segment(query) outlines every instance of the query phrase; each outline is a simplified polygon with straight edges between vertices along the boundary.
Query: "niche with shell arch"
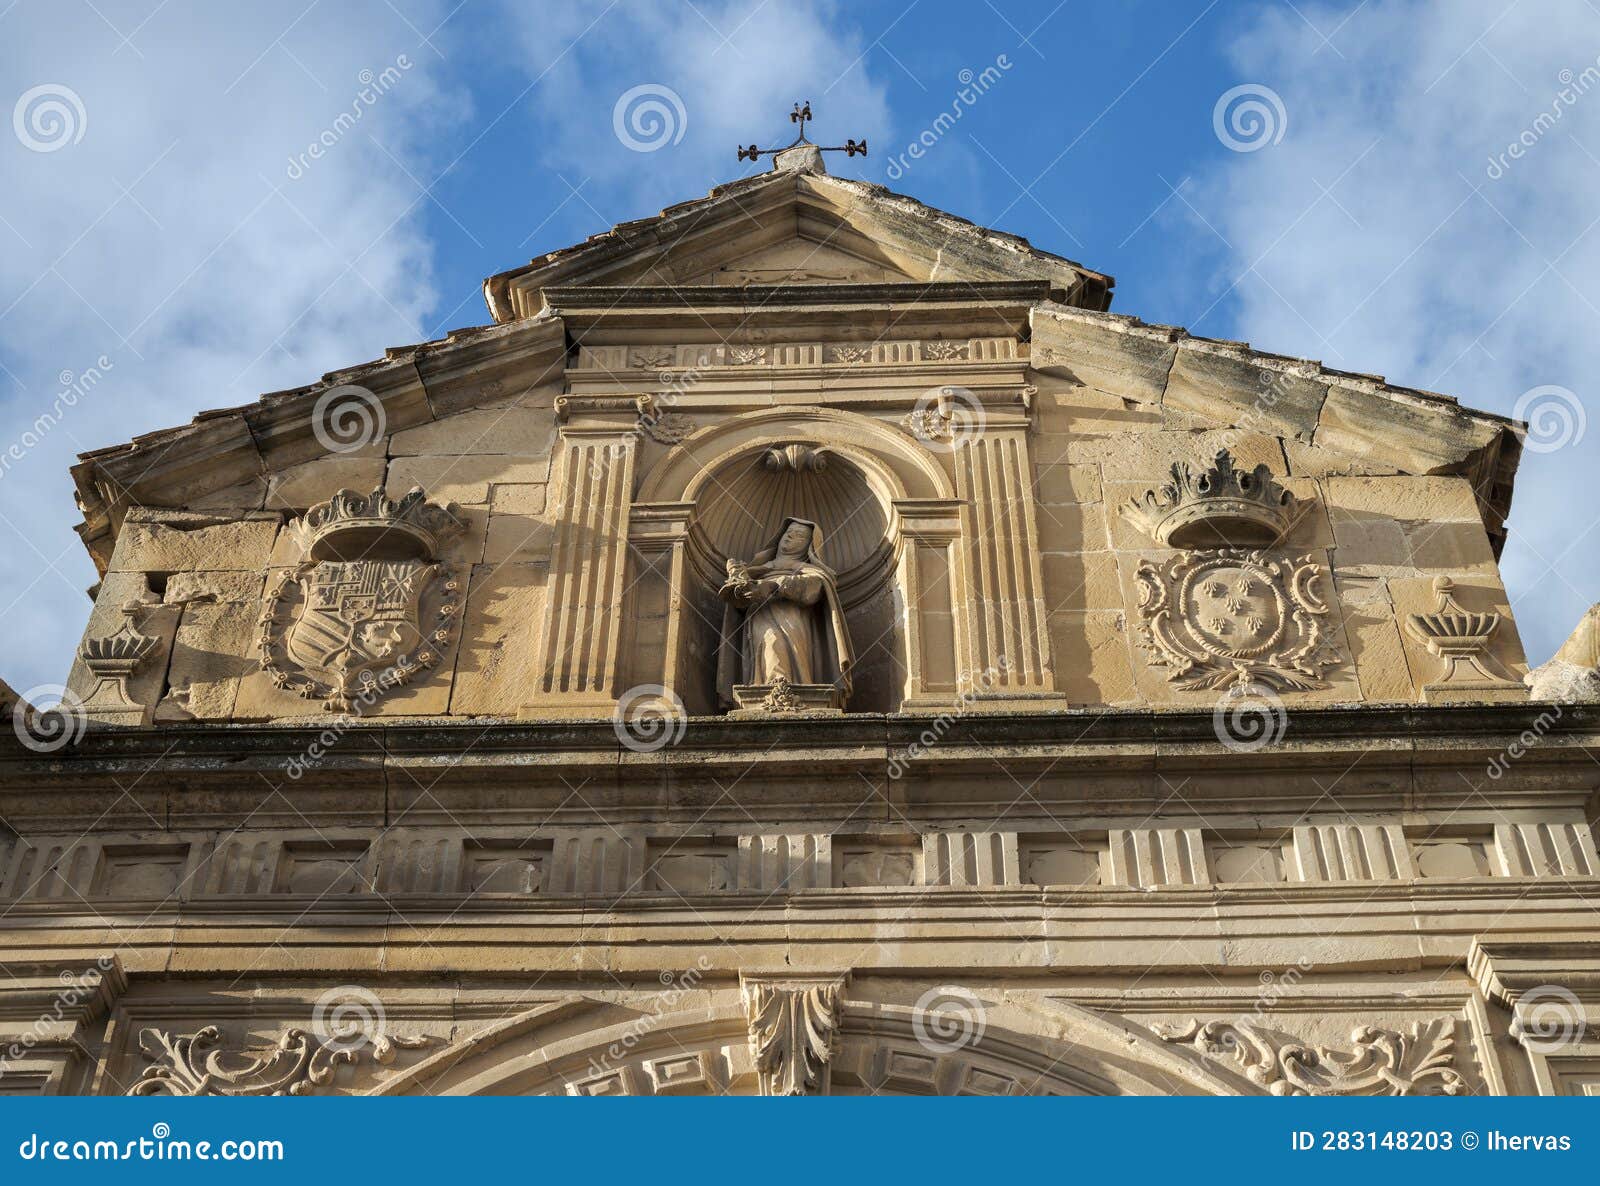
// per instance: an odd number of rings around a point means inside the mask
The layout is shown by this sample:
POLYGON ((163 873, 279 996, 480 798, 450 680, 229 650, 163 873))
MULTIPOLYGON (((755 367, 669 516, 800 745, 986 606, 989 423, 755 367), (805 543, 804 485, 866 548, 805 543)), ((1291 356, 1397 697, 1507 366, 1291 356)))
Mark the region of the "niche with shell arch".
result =
POLYGON ((632 632, 621 687, 661 685, 671 690, 692 714, 719 712, 713 683, 723 610, 717 595, 729 558, 747 559, 770 544, 787 517, 815 520, 823 530, 822 558, 838 575, 839 592, 856 657, 849 712, 895 712, 909 704, 948 703, 956 698, 955 665, 959 642, 953 613, 956 535, 953 488, 940 464, 896 428, 866 415, 830 409, 764 409, 702 429, 669 450, 644 476, 630 516, 630 595, 624 611, 632 632))

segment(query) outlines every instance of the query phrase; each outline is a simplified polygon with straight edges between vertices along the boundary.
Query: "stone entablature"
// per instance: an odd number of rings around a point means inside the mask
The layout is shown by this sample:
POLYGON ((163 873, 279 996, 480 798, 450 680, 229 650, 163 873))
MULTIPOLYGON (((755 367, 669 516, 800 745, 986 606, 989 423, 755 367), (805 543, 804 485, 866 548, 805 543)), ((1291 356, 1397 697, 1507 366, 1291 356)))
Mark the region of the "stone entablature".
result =
POLYGON ((808 891, 936 887, 1134 887, 1276 885, 1291 893, 1296 884, 1508 878, 1588 879, 1600 877, 1593 835, 1580 812, 1563 822, 1402 826, 1398 821, 1316 821, 1278 829, 1210 828, 1204 826, 1098 827, 1052 832, 1044 821, 1022 831, 758 832, 699 833, 633 826, 538 830, 395 827, 380 840, 345 829, 29 836, 0 851, 0 899, 71 903, 100 900, 181 902, 245 897, 347 900, 350 895, 442 895, 470 900, 601 895, 619 900, 650 895, 754 894, 776 901, 808 891))

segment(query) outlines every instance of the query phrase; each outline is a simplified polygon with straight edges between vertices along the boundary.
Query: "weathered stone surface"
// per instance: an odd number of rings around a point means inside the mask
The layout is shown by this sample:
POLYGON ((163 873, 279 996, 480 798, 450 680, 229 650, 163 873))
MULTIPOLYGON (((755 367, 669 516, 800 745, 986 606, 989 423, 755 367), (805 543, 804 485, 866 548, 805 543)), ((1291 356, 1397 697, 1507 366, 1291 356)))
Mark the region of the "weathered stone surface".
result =
POLYGON ((1207 422, 1236 425, 1245 430, 1311 440, 1329 386, 1311 364, 1288 363, 1259 356, 1246 349, 1228 344, 1185 338, 1178 347, 1162 405, 1199 416, 1207 422))
POLYGON ((1160 404, 1176 352, 1175 331, 1167 328, 1143 326, 1113 315, 1088 313, 1046 304, 1035 308, 1031 324, 1033 333, 1032 357, 1034 368, 1046 373, 1067 375, 1100 392, 1146 404, 1160 404))
POLYGON ((490 515, 482 560, 487 564, 497 564, 513 561, 523 562, 548 560, 553 531, 549 520, 540 515, 496 513, 490 515))
POLYGON ((1314 444, 1361 459, 1392 465, 1409 474, 1427 474, 1461 469, 1494 444, 1502 430, 1480 419, 1468 417, 1443 398, 1430 399, 1380 387, 1369 381, 1332 382, 1311 439, 1314 444))
POLYGON ((1061 610, 1051 614, 1049 621, 1052 646, 1057 668, 1058 685, 1072 704, 1129 704, 1139 699, 1133 679, 1126 617, 1120 610, 1094 611, 1061 610))
POLYGON ((528 457, 548 457, 555 438, 555 416, 552 410, 507 405, 461 412, 419 427, 394 433, 389 442, 389 455, 394 458, 420 455, 454 457, 490 454, 528 457))
POLYGON ((385 486, 392 492, 403 492, 415 486, 421 486, 434 501, 452 501, 465 505, 488 505, 491 485, 504 483, 517 484, 541 483, 549 479, 550 457, 527 457, 516 455, 468 455, 459 457, 445 456, 411 456, 395 457, 390 461, 385 486))
POLYGON ((263 571, 279 529, 279 517, 269 514, 233 521, 169 512, 150 512, 150 519, 137 519, 130 513, 108 568, 114 572, 168 572, 242 570, 263 571))
POLYGON ((194 719, 223 720, 232 717, 240 679, 260 667, 255 651, 259 605, 255 603, 193 603, 185 605, 178 627, 167 678, 169 691, 165 700, 194 719))
POLYGON ((248 570, 230 571, 174 572, 167 577, 163 600, 167 605, 193 602, 255 602, 259 600, 263 584, 263 572, 248 570))
POLYGON ((265 502, 270 509, 288 512, 296 512, 328 499, 342 489, 351 489, 364 494, 382 485, 386 468, 385 458, 378 456, 337 456, 321 458, 285 468, 271 474, 265 502))
POLYGON ((1350 571, 1402 575, 1407 572, 1474 571, 1490 576, 1498 571, 1493 553, 1471 486, 1464 478, 1395 476, 1367 478, 1329 477, 1322 482, 1341 566, 1350 571))
POLYGON ((485 564, 476 569, 463 627, 465 643, 457 663, 450 712, 455 715, 515 716, 525 699, 534 671, 536 636, 529 624, 541 621, 548 571, 546 565, 521 563, 485 564))
POLYGON ((1387 584, 1382 578, 1336 575, 1335 582, 1346 633, 1364 699, 1373 703, 1415 701, 1417 690, 1427 679, 1408 661, 1407 648, 1402 639, 1394 606, 1388 595, 1387 584))
POLYGON ((547 485, 540 483, 494 483, 491 488, 491 508, 496 513, 506 513, 540 515, 547 510, 547 485))

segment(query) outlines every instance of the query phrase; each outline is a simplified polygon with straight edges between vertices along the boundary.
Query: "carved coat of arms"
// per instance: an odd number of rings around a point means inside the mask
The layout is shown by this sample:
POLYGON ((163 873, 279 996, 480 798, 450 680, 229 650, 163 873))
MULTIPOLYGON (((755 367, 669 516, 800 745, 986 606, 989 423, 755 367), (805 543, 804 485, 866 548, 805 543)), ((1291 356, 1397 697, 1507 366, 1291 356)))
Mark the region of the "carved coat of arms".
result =
POLYGON ((1279 559, 1261 551, 1225 548, 1178 554, 1164 561, 1145 561, 1137 571, 1141 613, 1141 640, 1155 665, 1169 668, 1169 679, 1183 690, 1216 689, 1253 683, 1297 691, 1326 687, 1322 671, 1337 661, 1323 621, 1329 609, 1316 591, 1322 571, 1311 556, 1279 559))
POLYGON ((329 710, 348 711, 359 702, 365 706, 435 664, 449 642, 459 610, 460 581, 446 566, 431 559, 440 536, 461 529, 452 509, 428 505, 419 489, 396 501, 378 491, 366 497, 345 490, 292 525, 310 557, 282 575, 270 589, 261 623, 261 661, 276 685, 305 697, 322 697, 329 710))

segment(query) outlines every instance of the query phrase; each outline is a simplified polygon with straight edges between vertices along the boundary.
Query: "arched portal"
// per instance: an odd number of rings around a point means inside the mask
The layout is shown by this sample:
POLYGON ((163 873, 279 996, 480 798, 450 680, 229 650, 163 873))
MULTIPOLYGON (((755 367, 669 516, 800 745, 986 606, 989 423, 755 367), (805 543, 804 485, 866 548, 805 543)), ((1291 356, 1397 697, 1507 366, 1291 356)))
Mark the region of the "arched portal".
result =
MULTIPOLYGON (((931 1034, 917 1008, 862 999, 844 1000, 824 1072, 811 1090, 829 1094, 953 1095, 1260 1095, 1262 1090, 1223 1064, 1206 1060, 1188 1048, 1168 1045, 1123 1020, 1050 999, 1017 1000, 1000 991, 981 998, 981 1024, 959 1035, 931 1034)), ((763 1093, 747 1015, 737 1002, 714 990, 689 993, 699 1004, 659 1012, 647 1001, 628 1003, 578 995, 542 1003, 457 1045, 442 1050, 380 1084, 374 1095, 753 1095, 763 1093)))

